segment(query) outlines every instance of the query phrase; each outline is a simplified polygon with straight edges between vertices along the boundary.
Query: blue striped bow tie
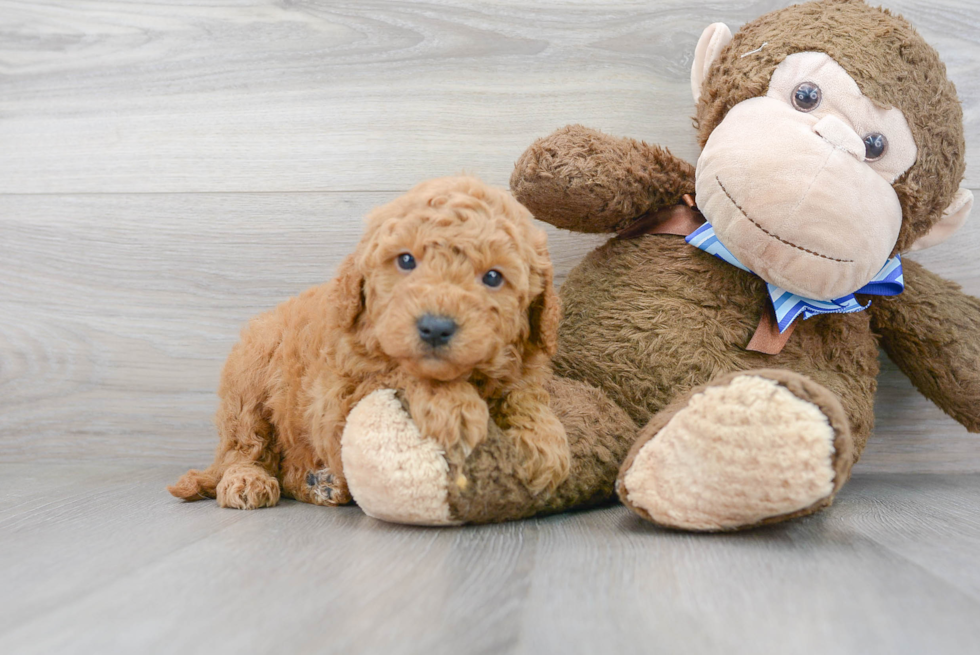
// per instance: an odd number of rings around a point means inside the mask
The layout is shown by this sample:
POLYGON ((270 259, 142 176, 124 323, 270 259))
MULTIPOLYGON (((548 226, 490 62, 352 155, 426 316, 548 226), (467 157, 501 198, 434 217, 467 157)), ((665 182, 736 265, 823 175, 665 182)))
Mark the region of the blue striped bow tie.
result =
MULTIPOLYGON (((856 299, 854 294, 891 296, 900 294, 905 289, 900 255, 888 260, 876 276, 868 283, 853 293, 845 296, 827 301, 814 300, 800 296, 767 282, 768 292, 774 308, 780 333, 785 332, 800 315, 804 320, 820 314, 857 312, 865 310, 871 304, 862 305, 856 299)), ((686 237, 686 242, 719 258, 736 267, 753 274, 718 239, 710 223, 706 223, 686 237)))

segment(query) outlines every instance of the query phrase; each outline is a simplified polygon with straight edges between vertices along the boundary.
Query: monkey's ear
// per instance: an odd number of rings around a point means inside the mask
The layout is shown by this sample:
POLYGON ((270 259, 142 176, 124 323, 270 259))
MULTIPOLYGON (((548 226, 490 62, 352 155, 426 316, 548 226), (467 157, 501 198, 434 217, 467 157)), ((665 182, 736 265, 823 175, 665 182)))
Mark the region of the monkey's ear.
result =
POLYGON ((964 188, 960 188, 954 196, 953 200, 943 213, 941 219, 924 235, 918 238, 910 247, 908 251, 916 251, 931 247, 940 243, 947 239, 964 224, 972 208, 974 199, 972 192, 964 188))
POLYGON ((691 84, 694 101, 698 102, 700 95, 702 83, 706 76, 711 65, 721 51, 733 38, 731 30, 722 22, 710 24, 703 32, 697 44, 691 74, 691 84))

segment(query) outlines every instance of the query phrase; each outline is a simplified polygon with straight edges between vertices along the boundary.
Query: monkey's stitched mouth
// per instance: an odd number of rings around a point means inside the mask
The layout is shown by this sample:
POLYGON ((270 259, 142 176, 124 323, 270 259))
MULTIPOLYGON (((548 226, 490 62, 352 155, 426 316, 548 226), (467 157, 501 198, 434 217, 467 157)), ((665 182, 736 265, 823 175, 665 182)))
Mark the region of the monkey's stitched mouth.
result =
POLYGON ((771 238, 811 255, 832 261, 843 263, 853 263, 854 260, 836 258, 816 252, 789 241, 774 234, 765 228, 750 217, 747 214, 735 200, 727 190, 716 174, 715 178, 717 183, 726 196, 736 208, 747 220, 764 233, 771 238))

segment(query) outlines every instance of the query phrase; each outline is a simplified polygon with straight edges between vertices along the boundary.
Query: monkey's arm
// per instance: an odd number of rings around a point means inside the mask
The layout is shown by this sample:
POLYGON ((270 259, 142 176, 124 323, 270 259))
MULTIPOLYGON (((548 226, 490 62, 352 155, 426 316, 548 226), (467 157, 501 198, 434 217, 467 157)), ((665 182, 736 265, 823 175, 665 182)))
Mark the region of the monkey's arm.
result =
POLYGON ((561 228, 582 232, 605 233, 618 231, 649 210, 679 203, 684 193, 694 194, 694 167, 672 155, 668 150, 628 138, 616 138, 579 125, 569 125, 533 143, 518 160, 510 180, 511 192, 539 219, 561 228))
POLYGON ((881 346, 920 392, 972 432, 980 432, 980 300, 962 293, 959 286, 927 270, 916 262, 907 259, 902 262, 906 288, 899 296, 873 299, 870 310, 874 329, 881 337, 881 346))

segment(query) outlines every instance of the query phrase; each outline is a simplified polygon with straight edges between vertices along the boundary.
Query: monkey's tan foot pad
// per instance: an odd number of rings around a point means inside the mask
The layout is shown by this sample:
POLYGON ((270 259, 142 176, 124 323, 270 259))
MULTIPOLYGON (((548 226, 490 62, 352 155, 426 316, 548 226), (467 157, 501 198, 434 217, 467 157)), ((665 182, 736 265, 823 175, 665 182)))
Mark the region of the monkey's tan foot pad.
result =
POLYGON ((852 444, 845 412, 831 392, 802 376, 784 371, 763 371, 727 377, 691 396, 685 405, 667 417, 654 417, 648 427, 654 434, 642 434, 621 469, 617 487, 622 502, 648 520, 667 527, 699 531, 715 531, 739 529, 807 514, 829 504, 834 494, 846 478, 850 468, 852 444))
POLYGON ((433 441, 423 437, 392 389, 375 391, 359 402, 349 413, 341 444, 341 452, 344 469, 351 495, 366 514, 381 520, 399 523, 425 525, 456 525, 460 523, 451 518, 448 496, 449 468, 442 449, 433 441))

